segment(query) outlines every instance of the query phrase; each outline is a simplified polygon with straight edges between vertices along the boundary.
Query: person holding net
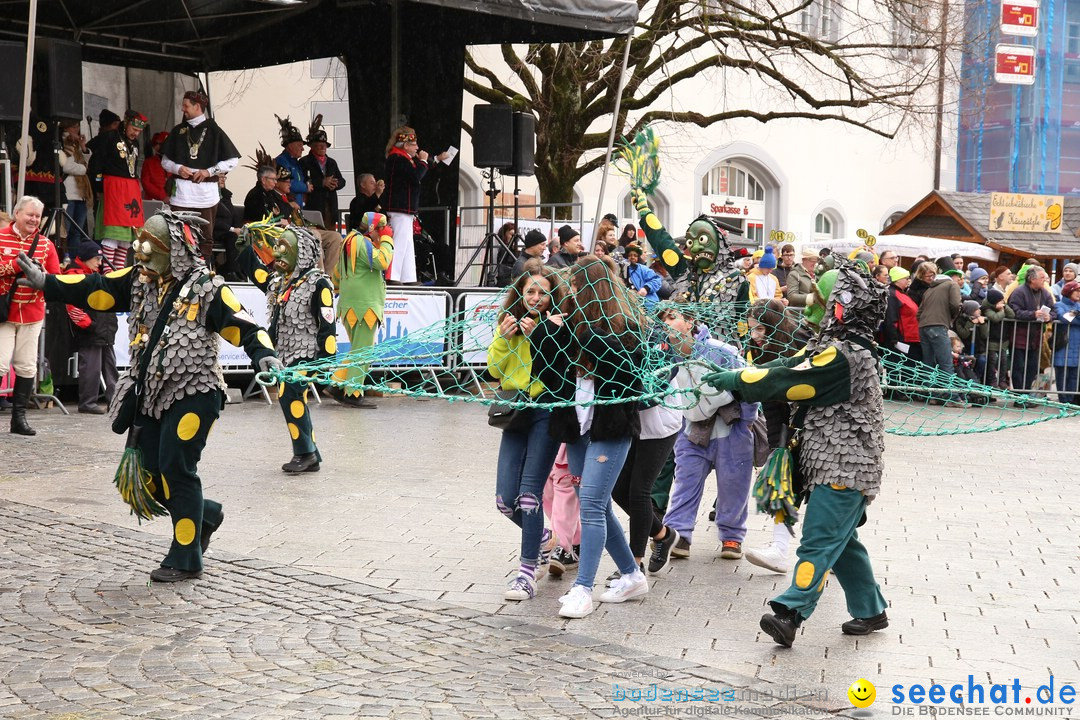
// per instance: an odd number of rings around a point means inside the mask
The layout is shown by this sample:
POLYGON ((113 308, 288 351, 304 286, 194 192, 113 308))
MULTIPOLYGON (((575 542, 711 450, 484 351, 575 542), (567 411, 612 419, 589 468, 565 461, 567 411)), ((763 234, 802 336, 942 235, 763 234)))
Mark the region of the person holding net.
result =
MULTIPOLYGON (((555 544, 552 533, 544 528, 542 501, 546 481, 561 444, 549 435, 550 410, 540 407, 520 409, 503 431, 500 443, 496 481, 496 508, 522 530, 519 568, 504 595, 506 600, 520 601, 535 597, 536 582, 543 574, 555 544)), ((495 336, 488 349, 488 370, 500 383, 500 389, 515 398, 550 403, 569 381, 562 373, 556 373, 550 390, 534 371, 532 338, 539 326, 552 322, 548 316, 559 307, 559 300, 564 290, 562 279, 555 270, 535 259, 525 263, 525 272, 518 276, 507 292, 502 311, 498 317, 495 336)))
POLYGON ((638 402, 643 390, 639 368, 643 363, 645 318, 639 302, 632 297, 615 272, 613 262, 586 255, 569 268, 567 313, 549 313, 529 336, 538 376, 559 401, 574 404, 552 410, 549 429, 555 439, 566 442, 571 474, 580 475, 581 553, 577 579, 569 592, 560 599, 560 616, 580 619, 593 612, 592 590, 603 549, 607 549, 622 576, 599 598, 601 602, 622 602, 648 593, 648 581, 639 568, 613 509, 611 494, 634 437, 640 433, 638 402))
POLYGON ((880 357, 872 337, 885 316, 887 289, 873 280, 865 263, 837 259, 836 276, 819 332, 804 349, 792 357, 740 370, 720 370, 705 376, 704 381, 718 390, 730 392, 747 402, 784 399, 797 403, 792 425, 798 428, 798 465, 809 493, 791 587, 769 602, 772 612, 762 616, 759 626, 779 644, 791 648, 800 624, 813 614, 830 573, 834 573, 844 590, 852 620, 842 624, 842 633, 862 636, 887 627, 886 602, 875 578, 867 550, 858 539, 857 528, 865 522, 865 510, 881 488, 884 442, 884 410, 880 381, 880 357))

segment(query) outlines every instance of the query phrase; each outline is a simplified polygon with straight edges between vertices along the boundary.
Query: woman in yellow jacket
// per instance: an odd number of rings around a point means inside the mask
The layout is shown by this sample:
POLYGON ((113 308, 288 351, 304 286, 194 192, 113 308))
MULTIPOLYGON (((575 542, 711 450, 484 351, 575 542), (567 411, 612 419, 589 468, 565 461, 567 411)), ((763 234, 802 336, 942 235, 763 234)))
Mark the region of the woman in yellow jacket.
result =
MULTIPOLYGON (((550 410, 531 408, 520 412, 513 425, 503 430, 498 459, 496 486, 496 507, 521 529, 521 549, 519 570, 503 597, 509 600, 526 600, 534 597, 536 582, 546 567, 545 561, 554 545, 550 531, 545 530, 541 496, 560 444, 548 434, 550 410)), ((533 370, 533 350, 529 339, 537 326, 548 321, 547 315, 558 307, 564 281, 558 273, 536 259, 525 264, 525 270, 508 289, 504 305, 498 317, 495 337, 488 349, 488 370, 500 383, 503 390, 517 392, 539 402, 547 402, 545 386, 533 370)))

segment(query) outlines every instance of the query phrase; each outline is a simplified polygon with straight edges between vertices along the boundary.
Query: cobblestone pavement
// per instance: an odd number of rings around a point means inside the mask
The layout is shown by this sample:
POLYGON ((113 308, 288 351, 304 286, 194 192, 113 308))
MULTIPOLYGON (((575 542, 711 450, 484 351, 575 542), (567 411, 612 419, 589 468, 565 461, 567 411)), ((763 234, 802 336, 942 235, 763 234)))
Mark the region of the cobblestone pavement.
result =
MULTIPOLYGON (((830 695, 827 701, 798 706, 812 715, 850 711, 845 688, 859 676, 876 683, 880 699, 894 683, 1019 681, 1032 690, 1053 674, 1059 683, 1080 684, 1080 633, 1077 502, 1067 449, 1075 446, 1077 419, 990 434, 924 439, 887 437, 885 485, 862 532, 890 607, 891 628, 863 639, 843 636, 837 626, 847 618, 841 589, 833 582, 790 650, 778 649, 756 626, 765 602, 789 581, 741 561, 719 560, 716 535, 702 512, 690 560, 674 560, 643 601, 604 607, 583 621, 560 620, 556 601, 571 581, 543 579, 535 601, 505 604, 501 593, 516 556, 517 533, 494 509, 493 480, 498 434, 485 425, 481 407, 385 398, 378 411, 352 411, 327 404, 314 410, 317 437, 326 460, 321 473, 295 478, 279 473, 289 449, 279 410, 256 402, 228 407, 210 440, 200 469, 208 495, 226 505, 227 522, 215 536, 207 577, 178 589, 146 586, 146 576, 164 553, 169 527, 163 520, 137 528, 109 482, 122 444, 103 418, 32 411, 37 438, 4 437, 0 515, 5 524, 0 564, 0 717, 215 717, 430 716, 501 717, 522 712, 538 717, 609 715, 623 707, 610 699, 613 681, 648 686, 650 677, 688 686, 771 688, 773 706, 784 687, 830 695)), ((768 540, 766 520, 752 515, 749 545, 768 540)))

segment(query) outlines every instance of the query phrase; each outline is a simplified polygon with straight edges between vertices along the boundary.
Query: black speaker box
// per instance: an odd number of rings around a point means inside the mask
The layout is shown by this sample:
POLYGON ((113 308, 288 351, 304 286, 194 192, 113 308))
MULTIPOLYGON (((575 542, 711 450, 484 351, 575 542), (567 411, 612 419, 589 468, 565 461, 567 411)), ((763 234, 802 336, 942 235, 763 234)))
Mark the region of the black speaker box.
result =
POLYGON ((39 115, 51 119, 67 119, 82 120, 83 99, 81 63, 81 46, 77 43, 48 39, 41 42, 35 51, 35 70, 34 85, 37 90, 37 105, 36 110, 39 115))
POLYGON ((515 112, 513 116, 513 143, 512 164, 507 174, 517 176, 533 176, 535 172, 535 118, 531 113, 515 112))
POLYGON ((14 42, 0 41, 0 65, 7 79, 0 83, 0 121, 21 121, 22 115, 23 91, 24 87, 26 44, 14 42))
POLYGON ((510 168, 513 163, 513 124, 511 107, 507 105, 478 105, 474 107, 473 138, 473 163, 475 167, 504 169, 510 168))

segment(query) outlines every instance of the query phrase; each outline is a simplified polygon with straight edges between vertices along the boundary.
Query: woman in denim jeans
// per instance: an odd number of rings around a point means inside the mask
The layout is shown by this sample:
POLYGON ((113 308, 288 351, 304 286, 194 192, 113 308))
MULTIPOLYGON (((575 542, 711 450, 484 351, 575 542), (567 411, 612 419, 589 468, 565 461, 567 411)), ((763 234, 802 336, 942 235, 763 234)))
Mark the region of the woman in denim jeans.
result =
MULTIPOLYGON (((521 528, 521 549, 519 570, 503 596, 508 600, 526 600, 534 597, 536 580, 543 574, 553 544, 550 532, 545 530, 541 501, 547 476, 558 452, 559 444, 548 432, 550 411, 540 407, 522 411, 529 415, 529 429, 522 431, 504 430, 499 451, 496 485, 496 505, 499 511, 521 528)), ((563 284, 556 271, 543 265, 538 259, 525 263, 525 269, 508 290, 494 339, 488 349, 488 368, 491 375, 500 381, 502 389, 518 391, 539 402, 549 402, 544 385, 533 373, 531 337, 538 327, 546 322, 542 317, 559 304, 552 301, 562 293, 563 284)))
POLYGON ((593 611, 592 590, 602 551, 606 549, 616 563, 621 576, 599 599, 603 602, 619 602, 648 593, 648 582, 638 567, 613 508, 611 494, 633 440, 640 432, 637 397, 642 393, 637 368, 642 362, 644 317, 639 300, 631 296, 617 275, 612 260, 586 256, 571 266, 569 279, 572 310, 566 315, 552 314, 538 330, 542 335, 534 341, 538 362, 554 374, 558 369, 564 379, 561 400, 574 400, 574 406, 552 410, 550 433, 566 443, 571 473, 580 475, 581 553, 578 576, 570 592, 561 598, 560 616, 581 619, 593 611), (593 404, 597 401, 622 400, 626 402, 593 404))

